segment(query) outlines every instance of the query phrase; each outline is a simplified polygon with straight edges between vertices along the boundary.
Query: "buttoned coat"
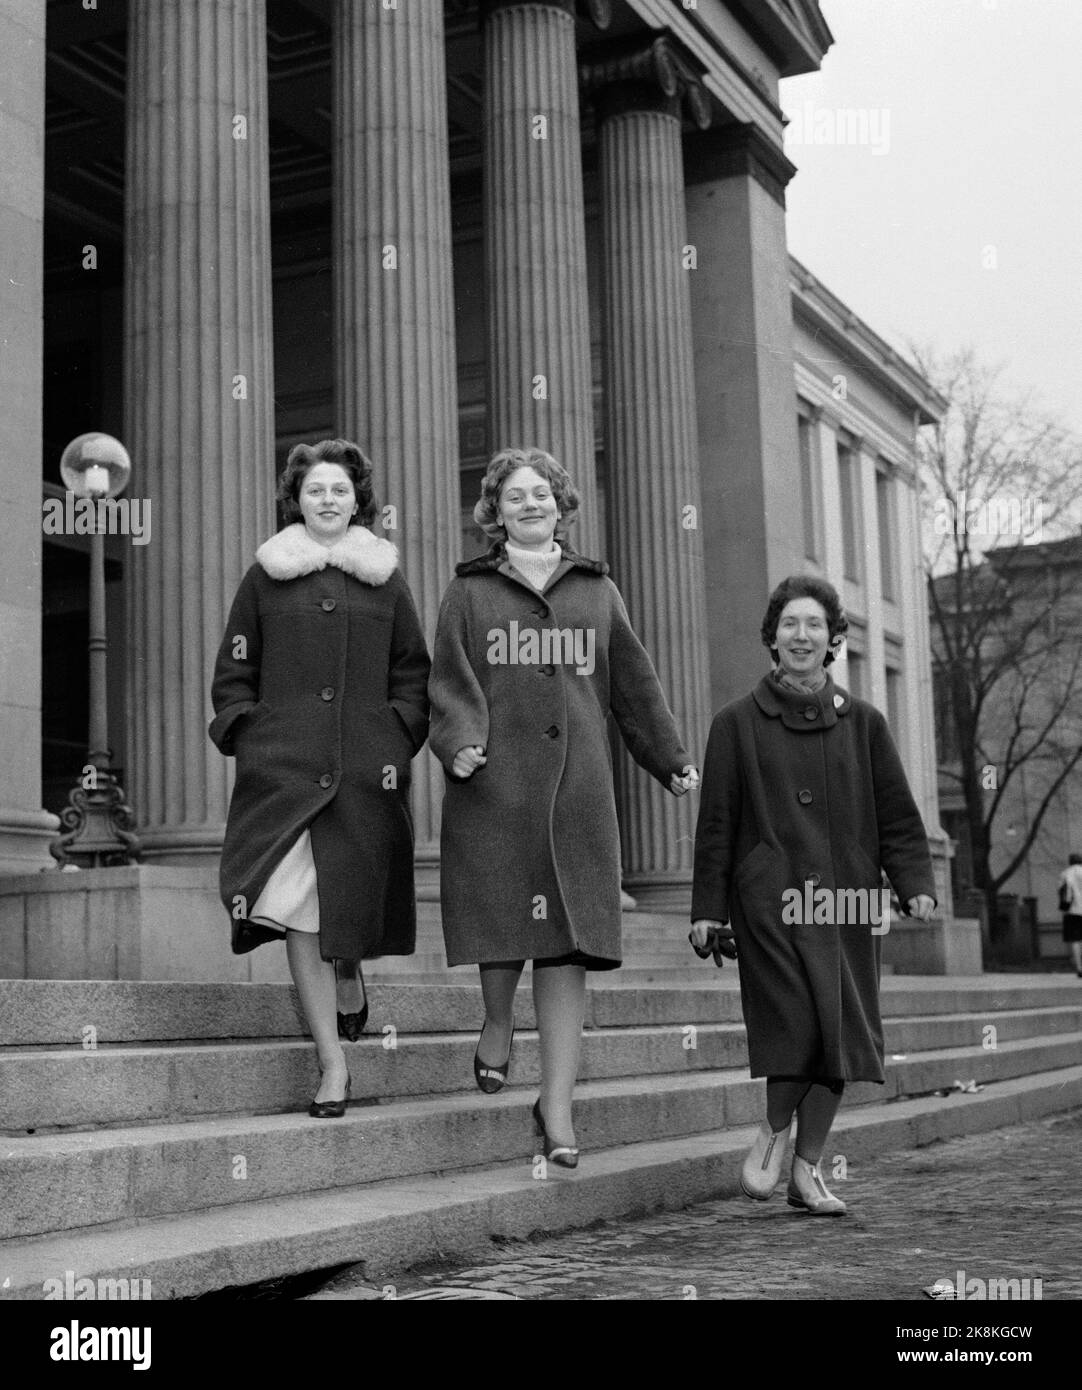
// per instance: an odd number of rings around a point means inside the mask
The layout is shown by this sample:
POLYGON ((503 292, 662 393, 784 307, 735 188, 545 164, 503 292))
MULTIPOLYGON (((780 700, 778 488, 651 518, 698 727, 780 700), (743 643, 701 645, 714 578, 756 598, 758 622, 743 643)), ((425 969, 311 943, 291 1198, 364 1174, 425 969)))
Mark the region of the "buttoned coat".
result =
POLYGON ((827 890, 837 905, 839 888, 879 892, 883 870, 902 904, 918 894, 936 896, 927 836, 884 716, 875 707, 835 687, 830 678, 817 694, 798 693, 765 677, 751 694, 726 706, 712 722, 704 765, 696 840, 692 919, 731 920, 737 943, 741 990, 752 1074, 883 1081, 883 1040, 878 998, 882 927, 866 914, 863 921, 852 922, 854 898, 834 914, 836 922, 784 921, 783 916, 806 916, 807 891, 827 890), (801 911, 784 913, 783 893, 796 889, 801 911))
POLYGON ((615 968, 621 961, 620 853, 607 718, 611 712, 634 759, 665 786, 689 761, 650 658, 630 626, 624 604, 603 563, 567 552, 542 595, 508 561, 502 544, 486 555, 459 565, 440 608, 429 688, 432 707, 431 747, 447 772, 441 836, 441 905, 449 965, 574 956, 590 968, 615 968), (458 750, 473 745, 483 746, 488 761, 467 780, 454 777, 451 766, 458 750), (559 652, 573 656, 574 633, 581 634, 579 652, 586 652, 586 634, 593 632, 593 670, 585 673, 586 662, 554 660, 556 632, 563 632, 559 652))
POLYGON ((224 754, 236 757, 236 774, 221 860, 220 893, 233 921, 233 951, 239 953, 280 936, 246 917, 279 862, 307 827, 318 881, 321 956, 328 961, 413 953, 415 942, 413 835, 408 799, 411 761, 427 736, 429 657, 412 597, 398 569, 396 547, 356 525, 332 548, 312 541, 302 523, 294 523, 263 544, 238 589, 218 654, 213 678, 211 739, 224 754))

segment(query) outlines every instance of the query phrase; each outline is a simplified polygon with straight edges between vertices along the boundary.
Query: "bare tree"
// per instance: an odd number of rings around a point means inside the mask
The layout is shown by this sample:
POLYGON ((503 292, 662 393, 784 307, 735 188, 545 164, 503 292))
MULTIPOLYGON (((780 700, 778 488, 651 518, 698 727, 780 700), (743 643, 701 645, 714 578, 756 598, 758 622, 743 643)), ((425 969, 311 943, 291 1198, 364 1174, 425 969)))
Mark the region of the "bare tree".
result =
POLYGON ((922 371, 949 403, 941 422, 922 434, 919 449, 941 774, 956 781, 964 804, 972 861, 973 886, 983 893, 991 926, 996 922, 996 895, 1025 861, 1047 814, 1082 755, 1082 442, 1027 397, 1012 395, 1001 383, 1001 370, 980 364, 970 349, 943 360, 918 347, 912 351, 922 371), (1020 836, 1006 850, 996 822, 1013 782, 1031 765, 1040 790, 1020 836))

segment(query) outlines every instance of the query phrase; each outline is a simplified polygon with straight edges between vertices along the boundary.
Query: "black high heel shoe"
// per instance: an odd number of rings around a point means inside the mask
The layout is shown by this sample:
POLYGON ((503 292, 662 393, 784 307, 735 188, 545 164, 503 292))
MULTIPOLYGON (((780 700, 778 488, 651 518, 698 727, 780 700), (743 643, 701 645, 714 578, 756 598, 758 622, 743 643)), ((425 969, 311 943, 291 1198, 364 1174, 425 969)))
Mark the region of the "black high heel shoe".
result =
POLYGON ((513 1021, 506 1061, 499 1067, 481 1063, 479 1056, 480 1037, 473 1061, 475 1081, 480 1090, 487 1094, 494 1094, 501 1090, 506 1082, 508 1074, 515 1033, 515 1025, 513 1021))
POLYGON ((341 1100, 320 1102, 313 1100, 309 1107, 308 1114, 314 1118, 326 1119, 343 1117, 351 1094, 351 1076, 347 1069, 347 1079, 344 1096, 341 1100))
POLYGON ((354 1042, 358 1041, 364 1032, 369 1013, 369 1003, 360 963, 358 962, 357 971, 365 997, 365 1001, 361 1010, 353 1013, 337 1013, 337 1029, 339 1037, 354 1042))
POLYGON ((537 1132, 542 1138, 545 1159, 558 1165, 571 1169, 577 1167, 579 1156, 578 1148, 560 1144, 548 1135, 540 1108, 540 1098, 534 1104, 532 1113, 537 1132))

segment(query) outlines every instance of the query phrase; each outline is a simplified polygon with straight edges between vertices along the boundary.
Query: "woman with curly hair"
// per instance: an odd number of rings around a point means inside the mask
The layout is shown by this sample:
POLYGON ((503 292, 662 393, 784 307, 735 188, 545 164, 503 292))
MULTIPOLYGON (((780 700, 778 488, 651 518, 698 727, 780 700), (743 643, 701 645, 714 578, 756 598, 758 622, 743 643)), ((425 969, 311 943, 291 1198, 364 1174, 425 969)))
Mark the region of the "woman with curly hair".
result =
POLYGON ((495 543, 486 555, 459 565, 440 608, 430 686, 433 719, 431 745, 447 773, 441 837, 441 903, 448 964, 479 964, 486 1015, 474 1062, 476 1084, 491 1095, 507 1080, 514 1031, 513 1000, 526 959, 533 961, 532 981, 541 1055, 541 1093, 532 1114, 548 1160, 573 1168, 579 1159, 571 1111, 584 1016, 586 970, 615 969, 621 962, 620 852, 607 725, 611 711, 633 757, 677 797, 699 780, 681 741, 650 658, 636 636, 605 564, 574 553, 566 533, 578 511, 578 496, 564 467, 540 449, 506 449, 491 458, 473 516, 495 543))
POLYGON ((214 669, 212 741, 238 764, 221 860, 220 893, 230 914, 236 954, 285 936, 289 964, 318 1054, 322 1081, 308 1112, 315 1118, 341 1118, 351 1089, 341 1038, 357 1039, 368 1015, 359 962, 376 956, 413 954, 415 937, 412 823, 409 808, 410 763, 427 738, 429 657, 413 601, 398 567, 397 548, 368 529, 376 514, 371 464, 356 444, 339 439, 291 450, 277 495, 289 525, 259 547, 234 601, 214 669))
POLYGON ((884 869, 906 913, 927 921, 935 907, 933 874, 926 833, 885 719, 878 710, 835 686, 828 671, 849 627, 838 594, 828 582, 799 574, 783 581, 770 597, 760 633, 775 666, 751 692, 718 712, 709 735, 696 837, 691 937, 701 948, 711 935, 734 937, 752 1076, 766 1076, 766 1119, 742 1168, 741 1186, 747 1197, 768 1200, 781 1175, 792 1116, 797 1115, 797 1131, 788 1194, 789 1204, 817 1215, 843 1215, 846 1204, 827 1190, 818 1165, 847 1080, 883 1082, 883 1042, 878 1000, 881 935, 889 928, 889 894, 880 888, 884 869))

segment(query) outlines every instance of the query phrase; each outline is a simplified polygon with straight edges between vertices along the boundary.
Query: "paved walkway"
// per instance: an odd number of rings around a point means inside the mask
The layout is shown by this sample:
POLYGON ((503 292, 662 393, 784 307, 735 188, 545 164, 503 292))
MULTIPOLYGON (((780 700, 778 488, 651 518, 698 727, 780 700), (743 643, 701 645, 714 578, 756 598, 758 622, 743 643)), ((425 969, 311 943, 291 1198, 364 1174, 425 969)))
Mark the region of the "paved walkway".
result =
POLYGON ((1040 1280, 1043 1300, 1082 1299, 1082 1110, 1017 1127, 950 1141, 852 1166, 847 1181, 827 1181, 850 1204, 846 1218, 812 1218, 785 1205, 783 1185, 769 1203, 755 1204, 744 1198, 716 1200, 678 1212, 615 1222, 565 1236, 504 1242, 482 1260, 413 1270, 376 1288, 342 1272, 311 1296, 317 1299, 438 1298, 516 1298, 522 1300, 844 1299, 929 1301, 922 1291, 940 1280, 1005 1279, 1040 1280))

